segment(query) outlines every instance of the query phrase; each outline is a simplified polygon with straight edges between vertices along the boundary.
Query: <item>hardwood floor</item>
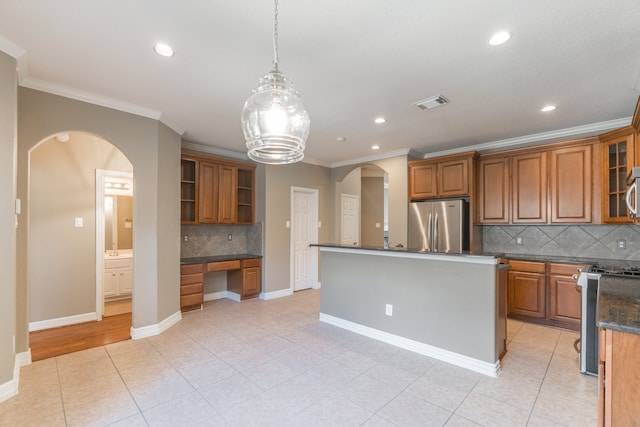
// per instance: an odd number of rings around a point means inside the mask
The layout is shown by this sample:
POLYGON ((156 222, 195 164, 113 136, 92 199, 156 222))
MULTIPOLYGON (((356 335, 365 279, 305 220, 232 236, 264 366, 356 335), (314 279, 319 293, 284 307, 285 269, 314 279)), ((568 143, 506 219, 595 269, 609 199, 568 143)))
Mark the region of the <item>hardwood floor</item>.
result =
POLYGON ((29 335, 31 354, 32 360, 35 361, 108 344, 129 339, 132 322, 132 313, 127 313, 102 318, 100 322, 95 321, 32 332, 29 335))

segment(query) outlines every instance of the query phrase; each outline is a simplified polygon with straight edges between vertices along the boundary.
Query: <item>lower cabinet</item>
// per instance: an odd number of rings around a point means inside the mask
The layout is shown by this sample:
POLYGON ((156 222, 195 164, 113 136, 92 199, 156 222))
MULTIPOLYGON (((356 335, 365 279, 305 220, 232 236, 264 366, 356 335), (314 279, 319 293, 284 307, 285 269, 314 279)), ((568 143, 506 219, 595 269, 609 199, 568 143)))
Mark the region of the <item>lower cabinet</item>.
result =
POLYGON ((203 300, 203 291, 204 269, 203 264, 199 264, 185 265, 181 265, 180 270, 181 274, 180 285, 180 307, 183 312, 202 308, 203 300))
POLYGON ((638 356, 640 352, 640 335, 624 332, 601 328, 599 332, 599 360, 598 375, 599 381, 598 404, 598 426, 640 426, 640 371, 637 366, 638 356))
POLYGON ((581 293, 576 281, 572 276, 577 272, 578 265, 528 261, 518 261, 514 260, 509 262, 511 267, 508 273, 507 298, 508 317, 562 327, 575 330, 580 330, 581 314, 581 293))
POLYGON ((114 299, 130 297, 132 293, 133 281, 133 277, 132 258, 118 258, 116 259, 105 259, 103 278, 103 294, 106 299, 114 299))
POLYGON ((227 272, 227 289, 232 292, 236 293, 240 295, 241 300, 257 297, 261 291, 261 259, 258 258, 254 259, 246 259, 241 261, 240 269, 227 272))

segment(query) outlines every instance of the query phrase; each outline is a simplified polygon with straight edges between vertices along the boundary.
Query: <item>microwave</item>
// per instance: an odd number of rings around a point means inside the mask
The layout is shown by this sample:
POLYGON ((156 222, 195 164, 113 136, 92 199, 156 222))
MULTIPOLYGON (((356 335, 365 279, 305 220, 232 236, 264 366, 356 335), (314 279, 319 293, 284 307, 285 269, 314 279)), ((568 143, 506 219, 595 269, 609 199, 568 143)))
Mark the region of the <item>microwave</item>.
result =
POLYGON ((626 204, 628 209, 630 213, 630 217, 636 219, 638 218, 638 202, 640 199, 640 167, 633 167, 631 171, 628 176, 627 183, 628 187, 626 195, 626 204))

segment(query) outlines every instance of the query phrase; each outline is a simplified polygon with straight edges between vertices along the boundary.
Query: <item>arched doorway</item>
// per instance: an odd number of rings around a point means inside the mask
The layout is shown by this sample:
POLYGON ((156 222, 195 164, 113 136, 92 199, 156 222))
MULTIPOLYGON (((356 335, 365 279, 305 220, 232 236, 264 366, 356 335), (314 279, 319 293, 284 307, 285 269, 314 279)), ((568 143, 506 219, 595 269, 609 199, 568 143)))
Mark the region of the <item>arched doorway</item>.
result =
POLYGON ((29 207, 28 266, 29 288, 29 332, 101 320, 103 314, 101 288, 96 276, 104 262, 105 247, 98 248, 96 236, 105 232, 96 207, 97 182, 96 170, 101 169, 129 174, 133 173, 132 165, 119 149, 101 137, 86 133, 69 131, 55 134, 41 141, 29 151, 29 207))

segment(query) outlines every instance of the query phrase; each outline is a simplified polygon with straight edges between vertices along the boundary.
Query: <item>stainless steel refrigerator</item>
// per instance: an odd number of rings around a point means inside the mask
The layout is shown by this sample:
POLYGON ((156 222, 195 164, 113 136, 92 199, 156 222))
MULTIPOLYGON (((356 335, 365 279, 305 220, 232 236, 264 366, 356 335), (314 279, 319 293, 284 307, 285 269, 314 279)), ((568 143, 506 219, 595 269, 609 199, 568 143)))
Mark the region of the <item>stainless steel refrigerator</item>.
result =
POLYGON ((413 250, 448 253, 459 253, 469 250, 469 209, 467 200, 445 200, 418 202, 409 203, 408 230, 408 249, 413 250))

